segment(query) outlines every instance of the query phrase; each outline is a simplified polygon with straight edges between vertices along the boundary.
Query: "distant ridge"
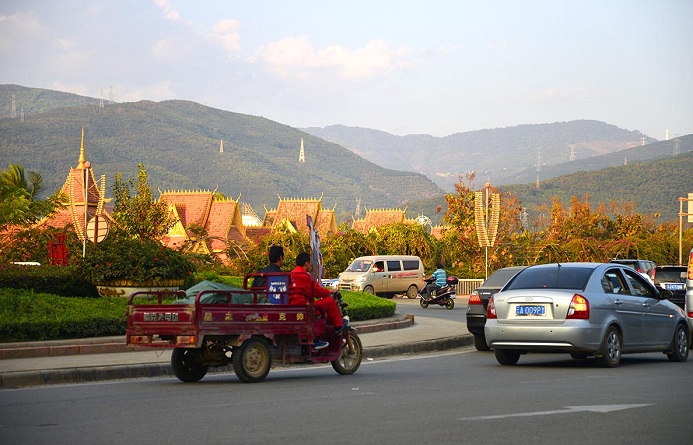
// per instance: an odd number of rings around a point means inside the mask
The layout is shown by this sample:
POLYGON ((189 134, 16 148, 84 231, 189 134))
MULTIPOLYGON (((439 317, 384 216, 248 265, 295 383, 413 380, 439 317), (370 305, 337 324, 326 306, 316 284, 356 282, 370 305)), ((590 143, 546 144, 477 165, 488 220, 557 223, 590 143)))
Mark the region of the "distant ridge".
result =
POLYGON ((336 125, 323 128, 307 127, 305 131, 348 148, 366 159, 388 168, 398 165, 403 169, 424 173, 445 190, 451 190, 459 175, 469 171, 476 171, 478 176, 489 178, 493 184, 508 184, 516 181, 517 175, 529 168, 535 168, 539 159, 542 165, 554 165, 569 161, 572 146, 576 158, 580 160, 635 147, 655 141, 639 132, 624 130, 612 125, 592 120, 577 120, 547 124, 520 125, 512 127, 480 130, 454 134, 444 137, 421 135, 396 136, 377 130, 336 125))
POLYGON ((426 214, 436 225, 446 209, 444 197, 465 170, 476 170, 479 188, 486 180, 518 194, 525 207, 536 208, 558 195, 567 206, 571 194, 580 197, 589 192, 591 202, 634 201, 639 212, 661 215, 661 220, 677 220, 678 197, 693 191, 693 176, 690 171, 693 135, 679 136, 679 157, 672 157, 676 140, 660 141, 598 121, 577 121, 474 131, 438 138, 428 135, 397 136, 376 130, 338 126, 303 131, 263 118, 216 109, 187 101, 107 103, 100 109, 100 100, 66 93, 14 85, 0 85, 0 157, 5 165, 16 162, 43 175, 47 193, 59 190, 70 167, 77 165, 81 128, 85 127, 85 152, 97 175, 107 175, 107 192, 110 196, 114 173, 123 173, 125 179, 136 175, 138 162, 145 165, 153 187, 163 190, 217 190, 222 194, 249 204, 256 210, 276 207, 279 197, 322 196, 323 207, 334 208, 338 222, 352 219, 358 199, 362 208, 407 208, 408 218, 426 214), (24 111, 26 121, 11 117, 11 96, 24 111), (336 132, 344 136, 339 145, 312 134, 336 132), (540 190, 536 190, 536 147, 541 146, 540 190), (304 141, 306 163, 298 163, 301 137, 304 141), (569 142, 574 145, 576 160, 569 161, 569 142), (437 165, 430 173, 415 166, 437 165), (384 167, 377 165, 372 158, 378 158, 384 167), (435 170, 441 166, 448 175, 435 170))
POLYGON ((101 109, 98 101, 70 94, 4 84, 0 89, 0 109, 7 110, 9 97, 15 95, 15 102, 24 104, 25 122, 5 114, 0 123, 0 155, 5 163, 18 163, 43 175, 46 191, 52 193, 60 188, 70 167, 74 167, 78 159, 81 129, 85 128, 85 152, 97 175, 106 174, 109 196, 115 173, 123 173, 125 179, 136 176, 138 163, 145 164, 153 187, 163 189, 217 189, 226 196, 239 197, 257 209, 277 206, 278 197, 323 196, 322 204, 348 216, 355 209, 357 198, 367 207, 403 206, 407 201, 443 195, 443 191, 422 174, 382 168, 333 143, 325 141, 296 129, 264 118, 215 109, 192 102, 176 100, 157 103, 149 101, 107 104, 101 109), (305 162, 298 163, 301 138, 305 143, 305 162), (224 143, 223 154, 219 149, 221 139, 224 143))

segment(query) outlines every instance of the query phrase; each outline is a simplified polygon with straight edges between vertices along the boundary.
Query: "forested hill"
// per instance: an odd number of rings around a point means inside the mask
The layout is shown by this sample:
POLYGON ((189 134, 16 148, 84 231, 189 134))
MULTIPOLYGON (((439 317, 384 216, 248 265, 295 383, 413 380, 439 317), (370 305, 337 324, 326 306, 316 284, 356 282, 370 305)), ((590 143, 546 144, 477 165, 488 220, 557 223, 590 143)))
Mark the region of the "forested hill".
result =
POLYGON ((7 116, 0 121, 0 157, 5 165, 13 163, 42 174, 48 193, 59 191, 70 168, 76 166, 79 155, 81 130, 85 130, 85 153, 97 176, 106 175, 109 195, 114 175, 120 172, 126 178, 136 176, 138 163, 144 164, 154 189, 214 190, 252 205, 261 216, 266 208, 276 208, 278 196, 293 198, 322 198, 323 206, 347 213, 352 213, 360 197, 361 208, 402 207, 409 201, 443 195, 443 191, 421 174, 382 168, 344 148, 293 128, 264 118, 225 111, 186 101, 176 101, 104 104, 74 95, 6 85, 0 88, 0 109, 7 111, 7 97, 15 94, 15 105, 23 108, 25 118, 7 116), (302 138, 304 142, 305 162, 298 162, 302 138), (65 107, 59 106, 64 98, 65 107), (223 153, 219 152, 223 140, 223 153))
MULTIPOLYGON (((686 150, 677 155, 653 161, 634 162, 624 165, 591 171, 583 171, 540 181, 537 189, 536 182, 520 185, 501 186, 501 190, 509 191, 519 197, 523 206, 527 208, 530 215, 537 213, 542 205, 549 210, 553 199, 559 198, 566 208, 570 203, 571 197, 575 196, 581 200, 588 196, 593 208, 602 202, 608 206, 611 202, 624 203, 630 202, 636 204, 635 212, 648 215, 661 222, 668 221, 679 221, 678 214, 680 210, 679 197, 687 197, 689 193, 693 193, 693 150, 686 150)), ((693 146, 693 134, 681 138, 682 145, 693 146)), ((687 211, 686 202, 683 211, 687 211)))
MULTIPOLYGON (((489 176, 494 184, 515 192, 530 212, 542 205, 550 206, 553 197, 558 197, 567 205, 572 195, 581 198, 589 193, 591 203, 634 202, 638 212, 661 215, 661 220, 678 220, 678 198, 693 192, 692 160, 693 134, 659 142, 647 137, 643 147, 640 134, 595 121, 579 121, 462 133, 445 138, 422 135, 399 137, 375 130, 359 129, 363 138, 381 142, 379 156, 398 168, 386 169, 335 143, 268 119, 220 110, 185 101, 113 103, 83 96, 14 85, 0 85, 0 159, 3 169, 12 162, 43 175, 47 194, 60 189, 70 168, 77 165, 82 127, 85 131, 85 153, 97 176, 106 175, 109 196, 115 173, 134 178, 139 162, 145 165, 154 189, 213 190, 251 204, 260 215, 277 204, 279 198, 323 198, 323 206, 335 209, 340 222, 351 217, 360 198, 361 208, 406 207, 408 216, 427 215, 437 224, 445 212, 444 190, 419 173, 407 172, 407 163, 433 156, 442 138, 454 155, 454 147, 484 147, 490 139, 488 151, 505 145, 524 146, 529 155, 523 157, 512 151, 494 153, 494 170, 515 169, 505 183, 495 181, 491 171, 477 170, 477 182, 483 184, 489 176), (532 145, 541 141, 561 155, 550 161, 547 150, 543 150, 541 172, 536 171, 532 145), (568 140, 583 140, 573 145, 575 161, 568 161, 568 140), (299 162, 300 139, 304 139, 305 163, 299 162), (538 173, 541 187, 535 188, 538 173), (219 153, 222 139, 225 152, 219 153), (16 109, 12 118, 12 98, 16 109), (530 166, 520 169, 520 161, 530 166)), ((446 181, 459 182, 459 175, 450 173, 446 181)), ((454 171, 453 160, 443 157, 454 171)))
POLYGON ((693 151, 693 135, 676 137, 666 141, 661 141, 588 158, 576 158, 575 160, 551 165, 544 164, 539 172, 533 167, 510 177, 513 183, 519 184, 535 181, 537 176, 542 180, 583 171, 590 171, 627 165, 652 160, 666 160, 671 158, 675 155, 693 151))

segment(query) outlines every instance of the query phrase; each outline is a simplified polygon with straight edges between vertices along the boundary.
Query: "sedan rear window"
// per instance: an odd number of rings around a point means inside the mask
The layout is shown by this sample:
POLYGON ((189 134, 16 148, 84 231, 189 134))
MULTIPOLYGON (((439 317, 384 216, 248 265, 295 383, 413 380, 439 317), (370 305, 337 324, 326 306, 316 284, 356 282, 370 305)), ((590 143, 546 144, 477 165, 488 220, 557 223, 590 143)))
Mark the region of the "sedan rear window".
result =
POLYGON ((685 283, 685 277, 686 267, 680 268, 655 269, 654 276, 654 284, 667 283, 685 283), (682 271, 685 274, 682 278, 682 271))
POLYGON ((506 290, 519 289, 532 289, 536 288, 549 289, 567 289, 584 290, 588 280, 593 270, 592 268, 578 267, 568 267, 557 265, 554 267, 543 267, 526 269, 518 273, 515 277, 509 284, 506 290))
POLYGON ((482 287, 501 287, 511 279, 519 271, 516 269, 512 270, 504 269, 499 269, 488 277, 488 278, 482 285, 482 287))

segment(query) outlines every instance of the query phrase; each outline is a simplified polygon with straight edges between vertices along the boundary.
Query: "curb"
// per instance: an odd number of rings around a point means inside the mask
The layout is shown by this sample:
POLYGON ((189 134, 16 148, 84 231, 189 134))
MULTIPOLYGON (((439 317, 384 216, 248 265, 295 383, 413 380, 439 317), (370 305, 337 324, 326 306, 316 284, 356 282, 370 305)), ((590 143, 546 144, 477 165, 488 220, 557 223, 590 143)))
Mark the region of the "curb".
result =
MULTIPOLYGON (((85 366, 78 368, 9 372, 0 375, 0 389, 11 389, 35 386, 105 381, 126 379, 174 376, 170 363, 153 363, 149 364, 85 366)), ((5 344, 0 351, 0 358, 5 359, 20 358, 55 357, 80 354, 92 354, 141 351, 125 344, 125 336, 112 337, 5 344)), ((472 345, 474 340, 471 334, 463 334, 454 336, 380 346, 364 347, 363 352, 364 359, 446 350, 472 345)), ((397 314, 390 318, 354 322, 353 326, 362 334, 408 327, 414 325, 414 316, 397 314)), ((208 374, 234 373, 232 365, 210 368, 208 374)))
MULTIPOLYGON (((159 364, 145 364, 114 366, 100 366, 66 369, 12 372, 0 376, 0 389, 12 389, 35 386, 106 381, 126 379, 175 376, 169 363, 159 364)), ((363 353, 364 359, 446 350, 472 345, 473 341, 472 334, 401 344, 364 348, 363 353)), ((232 365, 223 367, 211 368, 207 374, 216 374, 233 373, 232 365)))

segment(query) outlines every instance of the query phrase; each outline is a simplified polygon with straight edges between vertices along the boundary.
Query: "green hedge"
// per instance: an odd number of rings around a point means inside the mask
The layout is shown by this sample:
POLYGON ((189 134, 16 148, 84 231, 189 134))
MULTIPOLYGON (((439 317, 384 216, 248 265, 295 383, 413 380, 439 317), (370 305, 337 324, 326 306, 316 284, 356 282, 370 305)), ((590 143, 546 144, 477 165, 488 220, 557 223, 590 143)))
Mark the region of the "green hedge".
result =
MULTIPOLYGON (((126 333, 127 322, 126 318, 127 302, 125 298, 101 298, 97 299, 61 296, 45 293, 38 293, 21 289, 0 289, 0 342, 37 341, 122 335, 126 333)), ((368 294, 343 292, 343 297, 349 305, 348 310, 352 321, 391 317, 397 307, 395 302, 368 294)), ((240 279, 236 277, 221 277, 217 280, 237 286, 240 279)))
POLYGON ((50 266, 46 265, 36 266, 24 266, 8 264, 0 266, 0 288, 9 288, 30 290, 39 293, 47 293, 69 297, 87 297, 94 298, 98 297, 96 286, 78 277, 73 266, 50 266))
POLYGON ((125 315, 127 303, 125 298, 102 298, 97 299, 61 296, 18 289, 0 289, 0 342, 51 340, 119 335, 124 334, 126 329, 125 315))

